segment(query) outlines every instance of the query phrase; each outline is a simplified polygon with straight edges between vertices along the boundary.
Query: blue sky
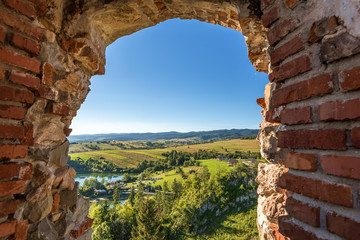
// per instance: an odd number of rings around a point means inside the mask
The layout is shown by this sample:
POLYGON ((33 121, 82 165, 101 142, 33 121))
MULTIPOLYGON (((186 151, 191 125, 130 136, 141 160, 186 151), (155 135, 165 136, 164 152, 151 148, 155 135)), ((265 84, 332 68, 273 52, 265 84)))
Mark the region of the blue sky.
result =
POLYGON ((94 76, 91 80, 91 91, 72 122, 73 134, 114 133, 136 132, 191 131, 238 128, 257 128, 261 121, 260 108, 256 103, 256 98, 263 97, 264 87, 268 81, 267 74, 256 72, 247 56, 247 49, 243 35, 235 30, 194 20, 185 20, 173 19, 161 23, 153 27, 145 29, 119 39, 108 47, 106 51, 106 74, 102 76, 94 76))

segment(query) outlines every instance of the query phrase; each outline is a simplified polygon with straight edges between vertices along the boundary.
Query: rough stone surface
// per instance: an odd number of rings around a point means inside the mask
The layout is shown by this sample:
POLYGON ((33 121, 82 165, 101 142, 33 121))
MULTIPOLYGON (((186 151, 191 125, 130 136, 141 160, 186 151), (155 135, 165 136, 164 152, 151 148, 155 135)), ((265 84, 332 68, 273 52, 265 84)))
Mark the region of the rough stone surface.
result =
POLYGON ((67 164, 68 158, 69 143, 67 139, 65 142, 54 148, 50 151, 49 156, 49 164, 51 165, 55 165, 59 167, 63 167, 67 164))

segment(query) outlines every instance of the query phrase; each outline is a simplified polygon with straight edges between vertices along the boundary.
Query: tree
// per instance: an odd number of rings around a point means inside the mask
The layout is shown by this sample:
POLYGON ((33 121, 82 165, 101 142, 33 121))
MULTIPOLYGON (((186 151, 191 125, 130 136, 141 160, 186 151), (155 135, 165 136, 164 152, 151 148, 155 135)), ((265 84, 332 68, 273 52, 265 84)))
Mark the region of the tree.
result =
POLYGON ((163 187, 162 188, 164 192, 169 192, 169 189, 167 181, 165 180, 163 183, 163 187))
POLYGON ((133 186, 131 189, 131 190, 128 200, 131 205, 134 205, 135 197, 135 190, 133 186))
POLYGON ((159 207, 153 199, 146 199, 139 207, 138 213, 136 217, 137 222, 137 226, 133 228, 132 235, 132 240, 160 240, 165 239, 164 234, 161 228, 161 211, 159 207))
POLYGON ((114 190, 113 195, 113 199, 116 204, 117 201, 120 197, 121 196, 121 192, 119 188, 117 186, 114 190))
POLYGON ((175 178, 171 185, 171 188, 174 194, 174 198, 176 198, 180 197, 182 190, 182 186, 181 182, 179 182, 175 179, 177 178, 175 178))

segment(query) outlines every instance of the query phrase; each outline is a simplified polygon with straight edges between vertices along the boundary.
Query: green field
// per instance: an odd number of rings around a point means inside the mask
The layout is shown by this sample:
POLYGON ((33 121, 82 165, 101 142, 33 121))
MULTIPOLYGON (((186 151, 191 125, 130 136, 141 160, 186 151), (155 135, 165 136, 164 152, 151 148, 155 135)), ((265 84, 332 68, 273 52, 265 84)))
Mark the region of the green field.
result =
MULTIPOLYGON (((196 144, 173 147, 161 149, 144 149, 124 150, 117 146, 112 145, 109 143, 85 143, 71 144, 69 157, 73 160, 79 157, 80 158, 85 160, 91 158, 99 160, 103 159, 109 161, 122 168, 131 167, 135 167, 140 162, 147 160, 156 161, 164 158, 161 154, 172 150, 190 152, 195 152, 201 149, 204 150, 214 150, 222 153, 240 151, 246 151, 259 152, 260 149, 257 140, 253 140, 231 139, 233 140, 222 141, 200 144, 196 144), (92 150, 86 146, 92 146, 100 148, 100 150, 92 150)), ((123 144, 129 146, 137 146, 137 147, 145 145, 144 141, 132 141, 131 143, 127 142, 120 142, 123 144)), ((217 166, 208 165, 210 171, 216 171, 217 166)), ((227 163, 223 162, 219 165, 227 165, 227 163)), ((116 143, 121 143, 117 141, 116 143)))

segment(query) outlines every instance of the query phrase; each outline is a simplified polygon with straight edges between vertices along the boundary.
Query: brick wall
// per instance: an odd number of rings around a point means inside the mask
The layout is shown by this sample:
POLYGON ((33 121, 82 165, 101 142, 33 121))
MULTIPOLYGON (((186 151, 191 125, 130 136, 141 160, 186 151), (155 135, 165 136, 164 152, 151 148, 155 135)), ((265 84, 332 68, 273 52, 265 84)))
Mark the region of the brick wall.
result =
POLYGON ((105 58, 104 54, 106 46, 120 37, 171 18, 196 19, 237 29, 246 36, 249 57, 258 71, 270 72, 264 98, 257 101, 264 109, 259 138, 263 155, 270 162, 260 166, 257 180, 260 184, 259 189, 258 221, 261 239, 360 239, 360 181, 360 55, 359 2, 355 0, 344 1, 282 0, 241 1, 241 6, 238 1, 140 1, 127 1, 133 12, 113 21, 104 21, 112 14, 103 9, 122 9, 118 1, 108 1, 96 3, 92 1, 4 0, 0 2, 0 238, 37 239, 41 236, 50 239, 65 237, 69 239, 90 239, 92 219, 87 218, 89 200, 77 197, 77 185, 73 179, 76 171, 66 165, 68 148, 66 137, 71 133, 70 123, 89 91, 90 76, 104 73, 105 58), (135 18, 139 25, 129 27, 135 18), (66 226, 60 229, 54 226, 66 226))
MULTIPOLYGON (((315 1, 288 0, 284 1, 274 1, 262 0, 263 24, 268 27, 269 53, 272 72, 268 75, 273 89, 265 115, 267 121, 278 125, 276 130, 278 153, 288 171, 280 177, 277 185, 287 193, 285 207, 288 213, 278 218, 278 232, 277 239, 281 239, 285 236, 294 239, 360 239, 360 214, 359 197, 360 163, 359 135, 360 117, 360 32, 353 29, 346 21, 346 16, 341 11, 354 5, 359 6, 355 1, 332 6, 321 5, 315 1)), ((353 15, 354 19, 359 19, 359 14, 349 9, 347 15, 353 15)))

